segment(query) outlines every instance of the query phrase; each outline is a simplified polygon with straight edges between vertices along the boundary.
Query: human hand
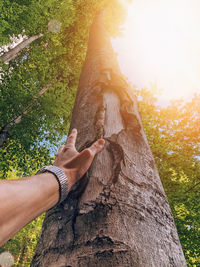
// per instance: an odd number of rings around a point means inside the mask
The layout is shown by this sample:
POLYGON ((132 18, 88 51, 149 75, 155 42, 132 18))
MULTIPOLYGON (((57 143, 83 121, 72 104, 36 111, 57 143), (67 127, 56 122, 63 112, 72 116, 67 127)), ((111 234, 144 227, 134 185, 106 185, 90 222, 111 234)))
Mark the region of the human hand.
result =
POLYGON ((85 149, 81 152, 80 153, 76 150, 75 145, 76 140, 77 136, 77 130, 73 129, 71 133, 67 139, 66 144, 65 146, 60 148, 56 156, 55 161, 53 165, 54 165, 60 168, 64 171, 68 178, 68 191, 70 191, 72 187, 78 180, 82 178, 89 168, 96 154, 100 152, 103 149, 105 141, 103 139, 99 139, 88 148, 85 149))

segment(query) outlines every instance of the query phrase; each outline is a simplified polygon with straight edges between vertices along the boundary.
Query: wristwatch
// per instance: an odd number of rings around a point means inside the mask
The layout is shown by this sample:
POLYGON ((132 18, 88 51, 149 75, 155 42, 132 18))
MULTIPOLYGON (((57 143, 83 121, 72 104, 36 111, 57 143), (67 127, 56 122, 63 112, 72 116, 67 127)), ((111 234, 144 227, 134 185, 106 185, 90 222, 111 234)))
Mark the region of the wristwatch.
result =
POLYGON ((50 166, 45 166, 40 169, 37 173, 37 174, 46 172, 50 172, 50 173, 54 174, 54 175, 58 182, 59 186, 59 200, 57 204, 59 204, 65 200, 68 194, 68 179, 66 175, 63 170, 58 167, 53 165, 48 165, 50 166))

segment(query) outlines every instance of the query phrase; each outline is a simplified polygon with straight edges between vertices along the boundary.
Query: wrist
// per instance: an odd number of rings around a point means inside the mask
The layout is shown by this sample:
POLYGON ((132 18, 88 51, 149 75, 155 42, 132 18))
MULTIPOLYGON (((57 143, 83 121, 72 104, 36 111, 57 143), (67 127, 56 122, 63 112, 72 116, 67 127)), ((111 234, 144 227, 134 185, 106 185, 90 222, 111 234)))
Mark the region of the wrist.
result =
POLYGON ((67 177, 68 181, 68 193, 69 193, 73 186, 76 182, 77 180, 76 178, 73 170, 66 168, 62 166, 56 165, 58 164, 52 164, 55 166, 59 168, 64 172, 67 177))
POLYGON ((45 207, 45 211, 51 208, 57 204, 59 200, 59 185, 57 180, 55 177, 55 175, 49 172, 44 172, 46 173, 41 173, 34 176, 36 180, 37 186, 37 188, 38 200, 40 197, 40 201, 36 200, 41 206, 41 201, 45 207))
POLYGON ((66 173, 64 170, 62 170, 64 169, 54 165, 48 165, 50 166, 45 166, 41 168, 38 172, 39 173, 43 173, 48 172, 54 175, 54 176, 57 181, 59 188, 59 199, 57 204, 59 204, 65 200, 68 194, 68 181, 66 173))

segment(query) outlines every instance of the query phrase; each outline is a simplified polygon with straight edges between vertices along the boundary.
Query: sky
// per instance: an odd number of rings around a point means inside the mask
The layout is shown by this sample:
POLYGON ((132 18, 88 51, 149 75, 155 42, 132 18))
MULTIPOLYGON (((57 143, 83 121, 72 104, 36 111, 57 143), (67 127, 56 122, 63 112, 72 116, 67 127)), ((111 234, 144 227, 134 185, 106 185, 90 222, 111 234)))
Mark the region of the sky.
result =
POLYGON ((195 92, 200 92, 200 12, 200 0, 133 0, 132 4, 124 0, 119 0, 127 7, 127 16, 123 28, 123 37, 117 38, 112 41, 114 49, 118 55, 121 70, 124 75, 127 76, 129 81, 138 88, 145 87, 152 89, 160 89, 159 104, 167 105, 170 100, 182 98, 186 101, 190 99, 195 92))

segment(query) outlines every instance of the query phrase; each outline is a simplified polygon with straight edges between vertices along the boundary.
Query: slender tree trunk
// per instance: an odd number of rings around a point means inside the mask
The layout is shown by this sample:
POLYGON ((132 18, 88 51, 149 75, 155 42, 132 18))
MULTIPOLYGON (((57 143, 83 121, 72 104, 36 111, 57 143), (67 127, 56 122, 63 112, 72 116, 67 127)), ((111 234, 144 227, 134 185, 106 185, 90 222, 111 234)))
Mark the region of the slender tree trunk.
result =
MULTIPOLYGON (((19 44, 9 51, 3 54, 0 58, 2 58, 5 64, 6 63, 10 63, 8 62, 16 58, 21 51, 28 45, 37 39, 42 37, 44 35, 42 34, 36 34, 23 41, 19 44)), ((9 128, 12 126, 17 124, 21 122, 22 118, 22 115, 26 115, 28 111, 32 108, 33 104, 31 104, 24 110, 23 114, 14 118, 9 122, 5 125, 1 127, 0 132, 0 146, 1 148, 6 141, 9 136, 9 128)), ((47 88, 43 88, 40 93, 40 96, 44 94, 48 89, 47 88)))
POLYGON ((77 149, 82 150, 100 137, 105 138, 106 142, 104 150, 97 155, 87 175, 79 186, 80 191, 88 181, 86 189, 78 199, 75 191, 71 193, 65 202, 47 212, 34 258, 31 267, 105 267, 109 266, 118 267, 167 267, 172 266, 181 267, 186 266, 184 257, 168 202, 165 194, 146 138, 143 129, 135 97, 121 74, 108 37, 104 29, 102 18, 100 14, 92 25, 87 55, 80 80, 72 119, 71 128, 76 127, 79 133, 77 143, 77 149))
POLYGON ((21 51, 28 45, 39 38, 43 36, 43 34, 37 34, 35 35, 34 35, 23 41, 19 44, 9 51, 3 54, 0 58, 2 58, 5 63, 10 63, 8 62, 16 58, 21 51))

